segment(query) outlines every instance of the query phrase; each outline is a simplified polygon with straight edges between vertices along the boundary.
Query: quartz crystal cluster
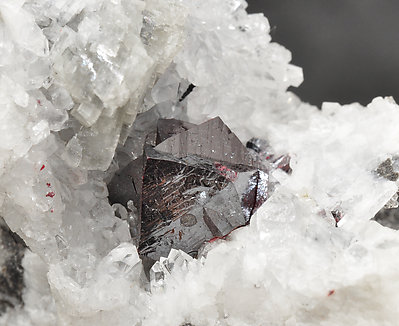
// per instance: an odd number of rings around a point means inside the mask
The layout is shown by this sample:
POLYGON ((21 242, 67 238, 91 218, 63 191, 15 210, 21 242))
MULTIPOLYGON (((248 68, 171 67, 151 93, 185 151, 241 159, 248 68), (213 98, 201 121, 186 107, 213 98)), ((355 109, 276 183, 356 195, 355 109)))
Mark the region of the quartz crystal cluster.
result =
POLYGON ((377 98, 367 106, 326 103, 319 109, 302 102, 286 89, 302 83, 302 70, 290 64, 291 52, 270 40, 268 20, 261 14, 247 15, 244 0, 1 0, 0 13, 0 325, 11 326, 109 326, 148 326, 351 325, 397 325, 399 318, 399 261, 398 208, 399 106, 390 98, 377 98))

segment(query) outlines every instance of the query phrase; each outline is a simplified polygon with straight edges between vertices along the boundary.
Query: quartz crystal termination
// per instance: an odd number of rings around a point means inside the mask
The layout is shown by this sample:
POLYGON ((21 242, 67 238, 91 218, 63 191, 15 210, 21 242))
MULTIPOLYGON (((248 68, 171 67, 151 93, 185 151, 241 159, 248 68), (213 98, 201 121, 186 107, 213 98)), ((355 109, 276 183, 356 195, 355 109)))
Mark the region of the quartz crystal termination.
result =
MULTIPOLYGON (((179 249, 194 256, 205 242, 217 238, 223 238, 236 228, 246 225, 256 210, 268 197, 269 180, 267 169, 261 165, 224 123, 219 117, 197 125, 174 119, 158 119, 156 131, 148 131, 145 143, 143 157, 136 159, 115 175, 114 179, 108 185, 111 203, 124 204, 127 208, 130 199, 137 208, 140 219, 140 232, 134 230, 131 234, 140 234, 138 241, 140 254, 155 260, 168 255, 171 249, 179 249)), ((138 228, 137 224, 130 227, 138 228)))

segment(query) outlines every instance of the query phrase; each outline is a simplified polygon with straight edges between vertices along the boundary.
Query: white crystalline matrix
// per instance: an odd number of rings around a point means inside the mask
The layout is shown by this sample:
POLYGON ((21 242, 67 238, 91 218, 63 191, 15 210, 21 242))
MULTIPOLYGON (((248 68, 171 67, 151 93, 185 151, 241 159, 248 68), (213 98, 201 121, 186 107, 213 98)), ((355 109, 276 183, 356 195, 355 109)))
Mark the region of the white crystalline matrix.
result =
MULTIPOLYGON (((390 99, 377 98, 368 106, 325 103, 321 110, 303 103, 286 89, 302 82, 302 70, 290 64, 291 52, 270 41, 268 21, 261 15, 247 15, 245 1, 236 0, 1 0, 0 8, 0 217, 25 241, 23 304, 16 304, 0 316, 0 325, 15 326, 38 325, 42 326, 137 325, 147 326, 346 325, 397 325, 399 318, 399 237, 397 232, 370 220, 398 191, 397 183, 376 173, 381 163, 399 155, 399 106, 390 99), (119 207, 109 205, 106 183, 121 163, 113 160, 118 145, 128 140, 136 114, 153 108, 166 117, 184 116, 197 123, 219 115, 244 142, 252 136, 266 139, 277 153, 290 153, 292 175, 275 172, 273 176, 279 183, 274 193, 258 211, 248 227, 234 231, 227 241, 220 240, 206 245, 202 257, 194 259, 182 251, 173 250, 152 267, 149 282, 143 272, 143 265, 129 231, 127 214, 119 207), (191 83, 193 90, 183 101, 182 94, 191 83)), ((141 153, 124 153, 133 160, 141 153)), ((7 257, 2 246, 0 256, 7 257)))

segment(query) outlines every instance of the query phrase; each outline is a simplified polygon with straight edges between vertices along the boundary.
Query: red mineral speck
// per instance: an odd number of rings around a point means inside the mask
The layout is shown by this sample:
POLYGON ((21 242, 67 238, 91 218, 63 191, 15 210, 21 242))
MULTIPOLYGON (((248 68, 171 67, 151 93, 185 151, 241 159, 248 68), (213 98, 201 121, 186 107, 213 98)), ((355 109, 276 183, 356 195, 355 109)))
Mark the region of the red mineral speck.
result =
POLYGON ((335 292, 335 290, 331 290, 328 292, 328 296, 330 296, 334 294, 335 292))
POLYGON ((37 99, 37 102, 41 107, 42 103, 41 105, 41 100, 39 99, 37 99))
POLYGON ((46 183, 47 187, 51 187, 51 183, 46 183))
POLYGON ((233 181, 237 178, 237 172, 218 162, 215 162, 214 164, 217 169, 219 170, 220 174, 227 178, 228 180, 233 181))
POLYGON ((41 172, 45 167, 44 163, 40 169, 41 172))
POLYGON ((53 213, 54 211, 54 209, 51 209, 50 212, 53 213))
POLYGON ((232 230, 232 231, 225 235, 219 237, 215 237, 209 240, 208 242, 210 243, 214 242, 218 240, 226 240, 226 239, 230 234, 230 233, 236 229, 236 228, 232 230))
POLYGON ((211 243, 218 240, 223 239, 220 237, 215 237, 211 239, 207 242, 211 243))
POLYGON ((53 198, 55 195, 55 193, 53 192, 49 192, 46 194, 46 198, 47 197, 53 198))

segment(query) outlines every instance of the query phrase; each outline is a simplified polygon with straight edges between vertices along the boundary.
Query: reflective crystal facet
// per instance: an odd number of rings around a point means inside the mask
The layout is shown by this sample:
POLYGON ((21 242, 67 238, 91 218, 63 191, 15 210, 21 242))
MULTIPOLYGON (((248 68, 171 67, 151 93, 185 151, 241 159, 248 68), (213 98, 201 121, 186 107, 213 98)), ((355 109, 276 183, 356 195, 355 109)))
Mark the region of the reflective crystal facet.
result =
POLYGON ((155 133, 149 128, 141 143, 144 148, 144 155, 132 161, 124 168, 116 173, 108 186, 110 202, 125 205, 131 200, 137 208, 141 221, 139 253, 155 260, 162 256, 166 258, 172 248, 181 250, 194 256, 205 242, 215 238, 223 238, 236 228, 246 225, 254 213, 268 197, 268 173, 259 169, 248 151, 219 117, 198 125, 174 119, 158 119, 155 133), (150 135, 156 135, 156 139, 148 142, 150 135))

